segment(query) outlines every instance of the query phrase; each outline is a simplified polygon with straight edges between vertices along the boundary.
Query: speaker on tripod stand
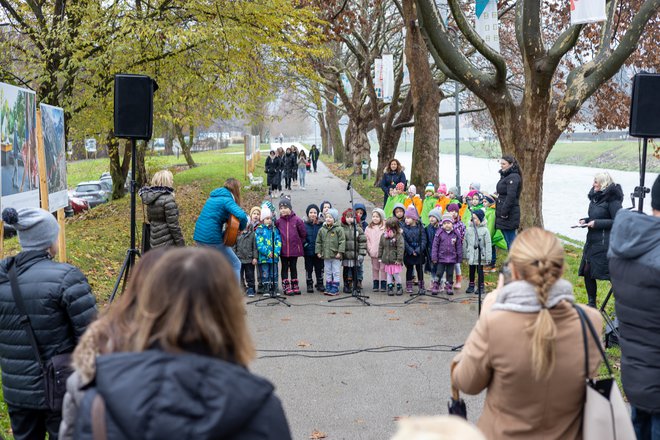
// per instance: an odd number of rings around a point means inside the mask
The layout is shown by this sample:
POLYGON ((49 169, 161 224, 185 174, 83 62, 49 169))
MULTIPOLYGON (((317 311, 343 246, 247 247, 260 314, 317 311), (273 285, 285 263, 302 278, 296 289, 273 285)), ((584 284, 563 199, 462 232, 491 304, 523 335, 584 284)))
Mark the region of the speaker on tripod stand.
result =
POLYGON ((148 141, 152 137, 153 121, 153 94, 158 88, 157 83, 149 77, 144 75, 122 74, 116 74, 114 85, 114 135, 118 138, 130 139, 131 143, 130 217, 130 247, 127 251, 126 256, 110 297, 109 302, 113 301, 123 280, 122 291, 126 284, 131 269, 135 263, 135 257, 140 255, 136 246, 136 187, 135 183, 136 169, 135 159, 136 155, 136 140, 148 141))

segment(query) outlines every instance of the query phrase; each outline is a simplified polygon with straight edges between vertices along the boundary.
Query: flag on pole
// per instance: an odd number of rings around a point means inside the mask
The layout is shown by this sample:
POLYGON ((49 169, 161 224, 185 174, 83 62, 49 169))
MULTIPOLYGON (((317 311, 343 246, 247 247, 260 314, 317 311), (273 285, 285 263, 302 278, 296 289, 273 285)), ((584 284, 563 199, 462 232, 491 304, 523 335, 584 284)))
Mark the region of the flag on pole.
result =
POLYGON ((382 60, 382 97, 384 102, 388 103, 392 102, 394 90, 394 69, 393 54, 384 54, 382 60))
POLYGON ((606 0, 570 0, 571 20, 571 25, 590 23, 604 21, 606 20, 606 0))
POLYGON ((382 99, 383 93, 383 60, 379 58, 374 60, 374 85, 376 93, 378 99, 382 99))
POLYGON ((497 7, 497 0, 476 0, 475 15, 476 13, 475 26, 476 32, 480 35, 489 46, 496 51, 500 53, 499 36, 499 21, 497 7))

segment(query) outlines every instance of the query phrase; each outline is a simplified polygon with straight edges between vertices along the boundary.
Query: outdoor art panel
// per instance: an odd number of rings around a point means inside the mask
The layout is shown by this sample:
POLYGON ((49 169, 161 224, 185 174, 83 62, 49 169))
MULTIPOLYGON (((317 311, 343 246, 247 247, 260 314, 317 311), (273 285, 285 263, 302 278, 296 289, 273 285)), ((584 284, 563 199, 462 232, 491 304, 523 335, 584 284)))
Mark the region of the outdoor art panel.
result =
POLYGON ((39 207, 39 179, 37 157, 36 118, 36 95, 33 91, 6 84, 0 82, 0 176, 2 197, 1 202, 2 208, 9 207, 17 208, 28 207, 39 207))
POLYGON ((64 121, 64 109, 44 104, 40 104, 40 109, 44 149, 45 153, 46 171, 48 186, 49 211, 55 211, 68 205, 66 166, 65 130, 64 121))

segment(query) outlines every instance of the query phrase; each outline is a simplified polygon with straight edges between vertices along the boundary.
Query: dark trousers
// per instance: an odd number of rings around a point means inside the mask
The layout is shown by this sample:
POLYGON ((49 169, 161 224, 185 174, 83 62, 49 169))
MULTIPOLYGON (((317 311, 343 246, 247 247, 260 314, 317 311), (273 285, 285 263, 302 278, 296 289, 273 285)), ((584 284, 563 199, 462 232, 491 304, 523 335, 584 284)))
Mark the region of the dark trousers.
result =
POLYGON ((646 412, 633 406, 631 407, 632 413, 632 420, 634 429, 638 440, 660 440, 660 415, 646 412))
POLYGON ((389 195, 389 194, 384 192, 384 197, 383 206, 383 210, 387 202, 389 195))
POLYGON ((292 179, 290 174, 288 172, 285 176, 285 189, 286 189, 290 190, 291 188, 292 179))
POLYGON ((446 273, 446 281, 453 284, 453 278, 455 263, 437 263, 437 280, 441 280, 446 273))
POLYGON ((493 267, 497 266, 496 265, 497 255, 497 248, 496 246, 492 246, 492 257, 491 261, 489 265, 493 267))
POLYGON ((484 285, 484 269, 483 265, 470 265, 469 268, 469 281, 472 285, 475 281, 475 273, 478 277, 478 285, 480 286, 484 285))
POLYGON ((311 256, 304 256, 306 276, 307 280, 312 280, 313 273, 315 273, 316 280, 319 285, 323 284, 323 260, 319 258, 315 255, 311 256))
POLYGON ((357 267, 353 267, 343 266, 343 278, 345 282, 350 279, 351 280, 357 280, 357 267))
POLYGON ((250 263, 241 263, 241 284, 245 285, 249 288, 254 289, 255 287, 255 266, 250 263))
POLYGON ((13 435, 15 440, 45 440, 47 432, 51 440, 57 440, 58 436, 59 427, 61 420, 61 412, 54 412, 47 410, 39 410, 14 407, 8 405, 8 411, 13 435))
POLYGON ((595 302, 597 297, 597 283, 596 279, 592 277, 591 272, 591 268, 590 263, 586 263, 584 269, 584 276, 585 288, 589 299, 595 302))
POLYGON ((282 280, 289 279, 298 279, 297 272, 297 257, 281 257, 281 276, 282 280), (290 271, 291 276, 288 275, 290 271))
POLYGON ((312 159, 312 164, 314 173, 315 172, 317 172, 317 165, 318 159, 312 159))
POLYGON ((409 264, 405 264, 406 270, 406 281, 412 281, 414 277, 414 272, 416 269, 418 280, 420 281, 424 281, 424 277, 423 264, 419 264, 413 265, 409 264))
POLYGON ((501 231, 504 237, 507 244, 507 248, 509 252, 513 243, 515 239, 517 231, 516 229, 506 230, 508 229, 501 229, 501 231))

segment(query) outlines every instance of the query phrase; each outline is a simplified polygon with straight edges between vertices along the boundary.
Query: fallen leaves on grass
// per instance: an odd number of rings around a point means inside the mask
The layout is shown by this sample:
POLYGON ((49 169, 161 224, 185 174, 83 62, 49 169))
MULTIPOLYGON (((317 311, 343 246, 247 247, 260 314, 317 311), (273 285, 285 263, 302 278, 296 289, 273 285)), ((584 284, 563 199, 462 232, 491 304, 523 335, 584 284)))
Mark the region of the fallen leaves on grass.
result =
POLYGON ((316 430, 314 430, 311 434, 309 438, 310 439, 315 440, 327 438, 327 434, 323 432, 316 430))

